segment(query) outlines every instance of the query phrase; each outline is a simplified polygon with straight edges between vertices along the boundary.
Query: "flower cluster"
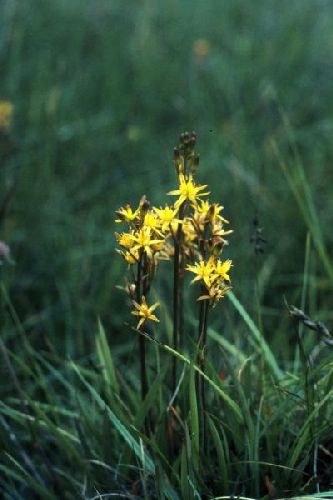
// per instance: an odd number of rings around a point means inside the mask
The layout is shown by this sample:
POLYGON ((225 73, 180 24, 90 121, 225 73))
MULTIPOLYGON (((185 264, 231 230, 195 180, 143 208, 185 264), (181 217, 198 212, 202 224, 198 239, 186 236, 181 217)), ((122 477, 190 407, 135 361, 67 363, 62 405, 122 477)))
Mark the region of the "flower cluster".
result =
POLYGON ((220 299, 224 297, 227 292, 231 287, 228 283, 230 283, 229 271, 232 265, 232 261, 229 259, 223 262, 213 254, 209 257, 207 261, 202 260, 193 265, 188 265, 186 270, 188 270, 196 275, 192 282, 201 281, 205 289, 203 295, 200 296, 198 300, 210 300, 211 305, 215 305, 220 299))
POLYGON ((192 282, 200 281, 203 285, 202 294, 198 300, 209 300, 211 305, 215 306, 218 301, 225 296, 226 292, 230 289, 230 278, 228 273, 232 265, 232 261, 229 259, 223 262, 220 258, 225 244, 227 244, 225 237, 232 233, 232 230, 224 228, 229 222, 220 214, 224 207, 216 203, 211 204, 208 200, 204 200, 193 206, 193 212, 192 216, 189 220, 193 227, 192 238, 192 246, 196 241, 195 254, 195 265, 188 264, 186 269, 196 275, 192 282))
POLYGON ((169 240, 172 230, 170 225, 176 221, 177 210, 166 205, 165 208, 150 207, 150 204, 144 196, 135 210, 128 204, 120 208, 116 213, 118 217, 115 223, 125 223, 128 231, 116 234, 117 243, 124 249, 118 251, 128 264, 133 265, 139 263, 143 256, 147 257, 151 267, 155 268, 156 264, 158 260, 168 260, 172 252, 172 248, 169 243, 169 240))
POLYGON ((116 223, 126 225, 126 230, 115 235, 121 249, 117 251, 130 266, 137 266, 136 283, 130 287, 135 310, 133 314, 140 316, 139 327, 148 319, 157 320, 156 316, 150 314, 155 308, 155 304, 149 308, 146 302, 146 296, 160 260, 178 259, 178 266, 196 275, 192 282, 200 281, 202 285, 202 293, 198 300, 209 300, 209 305, 214 306, 226 293, 230 288, 229 270, 232 264, 231 260, 222 261, 220 257, 226 241, 225 237, 233 231, 226 229, 228 222, 221 214, 223 207, 217 203, 210 203, 207 198, 209 194, 207 186, 195 183, 194 177, 199 165, 199 157, 194 150, 197 135, 185 133, 181 135, 180 145, 174 149, 174 159, 178 180, 178 187, 167 194, 176 198, 173 204, 168 204, 159 208, 151 206, 144 196, 137 207, 133 208, 128 204, 118 209, 116 223))
POLYGON ((133 314, 139 316, 138 330, 148 320, 158 321, 157 317, 152 313, 159 304, 154 304, 149 308, 146 301, 146 296, 150 288, 151 282, 155 274, 158 261, 163 260, 168 260, 173 253, 173 248, 170 238, 172 234, 172 224, 177 223, 177 218, 178 208, 171 207, 167 205, 163 208, 151 207, 147 199, 144 196, 135 210, 128 204, 121 208, 116 212, 117 216, 116 223, 120 224, 123 223, 127 227, 125 232, 116 233, 116 237, 118 244, 123 248, 117 251, 129 265, 131 267, 136 266, 137 270, 136 273, 135 284, 129 285, 128 290, 133 300, 134 309, 133 314), (141 296, 141 289, 143 293, 141 296))

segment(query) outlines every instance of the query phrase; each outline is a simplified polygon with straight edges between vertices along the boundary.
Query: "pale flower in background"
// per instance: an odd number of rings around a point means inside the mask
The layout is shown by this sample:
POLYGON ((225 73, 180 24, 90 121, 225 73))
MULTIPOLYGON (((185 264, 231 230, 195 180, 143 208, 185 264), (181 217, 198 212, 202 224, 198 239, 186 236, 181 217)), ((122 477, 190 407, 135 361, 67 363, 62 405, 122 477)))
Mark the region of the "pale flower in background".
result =
POLYGON ((205 39, 198 39, 196 40, 195 40, 192 47, 193 53, 198 59, 202 59, 206 57, 209 53, 211 48, 209 41, 205 39))
POLYGON ((4 242, 0 240, 0 264, 2 264, 2 261, 5 260, 9 261, 10 259, 10 247, 4 242))
POLYGON ((12 117, 14 108, 12 104, 8 101, 0 101, 0 131, 6 131, 10 128, 12 121, 12 117))

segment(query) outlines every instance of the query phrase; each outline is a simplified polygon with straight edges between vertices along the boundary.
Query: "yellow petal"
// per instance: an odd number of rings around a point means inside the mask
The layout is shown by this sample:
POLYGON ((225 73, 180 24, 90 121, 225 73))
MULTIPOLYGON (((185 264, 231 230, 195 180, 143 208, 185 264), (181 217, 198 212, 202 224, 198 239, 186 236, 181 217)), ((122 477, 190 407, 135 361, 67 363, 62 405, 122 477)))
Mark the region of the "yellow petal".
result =
POLYGON ((151 315, 150 314, 149 319, 154 321, 159 322, 159 320, 155 315, 151 315))

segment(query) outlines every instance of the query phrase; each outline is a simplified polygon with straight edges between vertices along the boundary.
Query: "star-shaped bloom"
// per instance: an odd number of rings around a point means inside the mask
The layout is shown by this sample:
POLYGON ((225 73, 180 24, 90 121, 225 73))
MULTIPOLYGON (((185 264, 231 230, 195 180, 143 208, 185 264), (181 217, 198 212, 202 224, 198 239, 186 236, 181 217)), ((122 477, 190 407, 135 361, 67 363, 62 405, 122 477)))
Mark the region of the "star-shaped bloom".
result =
POLYGON ((208 261, 206 262, 202 260, 194 265, 189 265, 185 268, 197 275, 193 279, 191 283, 201 280, 205 283, 206 287, 209 288, 217 277, 215 270, 215 265, 213 257, 210 257, 208 261))
POLYGON ((149 307, 148 306, 146 302, 146 300, 144 296, 142 296, 141 304, 136 303, 138 302, 133 301, 133 302, 135 309, 132 313, 134 315, 139 316, 140 319, 138 323, 137 328, 138 330, 143 325, 145 321, 150 320, 157 322, 159 322, 159 320, 153 313, 153 312, 159 305, 159 303, 156 303, 149 307))
POLYGON ((233 230, 226 230, 223 228, 223 224, 221 222, 217 222, 219 223, 213 224, 212 231, 212 235, 216 237, 221 237, 223 240, 223 237, 231 234, 232 232, 233 234, 233 230))
POLYGON ((232 265, 232 260, 229 259, 223 262, 219 260, 216 263, 215 268, 215 272, 217 276, 225 281, 226 281, 230 282, 230 278, 228 273, 232 265))
POLYGON ((122 234, 115 233, 117 241, 121 246, 128 249, 133 247, 134 246, 133 233, 120 233, 122 234))
POLYGON ((128 264, 132 265, 137 263, 138 262, 139 262, 140 257, 139 252, 138 250, 134 251, 132 250, 124 252, 120 250, 117 250, 117 251, 123 258, 128 264))
POLYGON ((174 209, 166 205, 164 209, 161 208, 159 209, 155 207, 153 209, 157 215, 160 221, 161 226, 161 230, 164 232, 168 231, 171 223, 176 222, 178 225, 180 221, 175 217, 178 211, 177 207, 174 209))
POLYGON ((164 243, 164 240, 156 239, 152 239, 151 228, 147 227, 143 227, 136 233, 132 236, 134 244, 133 250, 141 250, 145 251, 148 257, 151 258, 152 256, 152 250, 157 246, 160 250, 164 243))
POLYGON ((187 200, 193 204, 196 205, 201 196, 205 196, 209 194, 209 192, 201 192, 208 186, 206 185, 196 186, 194 182, 191 173, 187 180, 184 174, 179 174, 179 189, 171 191, 167 194, 175 196, 179 196, 179 197, 175 204, 175 207, 178 208, 187 200))
POLYGON ((207 200, 201 200, 200 204, 195 207, 196 212, 200 219, 204 221, 208 221, 213 225, 220 222, 225 223, 229 223, 226 219, 219 214, 225 208, 217 203, 211 203, 207 200))
POLYGON ((130 224, 132 222, 137 218, 139 213, 139 209, 133 211, 130 205, 128 204, 116 211, 116 213, 119 218, 114 221, 117 223, 126 222, 130 224))
POLYGON ((204 300, 210 300, 213 307, 214 306, 215 306, 218 301, 223 298, 226 294, 231 288, 230 286, 221 286, 217 283, 216 283, 207 290, 207 294, 205 295, 200 296, 197 300, 199 301, 204 300))
POLYGON ((149 213, 148 211, 144 217, 144 220, 143 225, 146 227, 148 227, 156 231, 160 226, 160 221, 158 217, 153 212, 149 211, 149 213))

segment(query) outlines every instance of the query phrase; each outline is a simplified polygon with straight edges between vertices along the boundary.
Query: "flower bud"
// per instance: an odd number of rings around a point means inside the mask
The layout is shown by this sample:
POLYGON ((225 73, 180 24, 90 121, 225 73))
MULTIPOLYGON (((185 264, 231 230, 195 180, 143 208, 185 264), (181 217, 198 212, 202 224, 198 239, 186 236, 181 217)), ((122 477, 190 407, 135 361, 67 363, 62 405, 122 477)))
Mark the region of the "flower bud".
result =
POLYGON ((143 212, 147 212, 149 210, 150 206, 151 205, 149 200, 144 196, 141 199, 140 203, 141 209, 143 212))

